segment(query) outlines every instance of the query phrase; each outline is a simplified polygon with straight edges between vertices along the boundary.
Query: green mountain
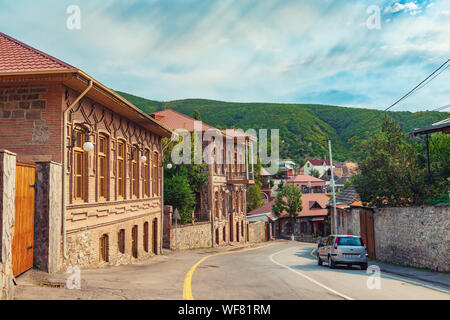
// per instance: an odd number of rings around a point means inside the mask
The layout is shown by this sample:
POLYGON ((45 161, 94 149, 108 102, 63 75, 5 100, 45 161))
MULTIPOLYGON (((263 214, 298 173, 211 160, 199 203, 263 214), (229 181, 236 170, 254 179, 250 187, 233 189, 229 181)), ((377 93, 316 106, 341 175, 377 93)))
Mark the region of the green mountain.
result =
MULTIPOLYGON (((360 139, 372 134, 380 129, 383 112, 378 110, 324 105, 302 104, 254 103, 239 103, 200 99, 190 99, 162 102, 150 100, 123 92, 116 91, 122 96, 147 113, 170 108, 192 117, 195 109, 200 112, 202 120, 207 124, 221 128, 262 129, 280 129, 280 135, 280 150, 280 158, 291 158, 300 163, 311 157, 324 157, 328 152, 327 138, 331 138, 333 145, 333 158, 340 161, 357 159, 358 154, 353 151, 349 139, 360 139)), ((427 111, 414 113, 401 111, 387 113, 402 125, 403 130, 407 132, 415 128, 426 127, 436 122, 450 117, 450 112, 433 112, 427 111)))

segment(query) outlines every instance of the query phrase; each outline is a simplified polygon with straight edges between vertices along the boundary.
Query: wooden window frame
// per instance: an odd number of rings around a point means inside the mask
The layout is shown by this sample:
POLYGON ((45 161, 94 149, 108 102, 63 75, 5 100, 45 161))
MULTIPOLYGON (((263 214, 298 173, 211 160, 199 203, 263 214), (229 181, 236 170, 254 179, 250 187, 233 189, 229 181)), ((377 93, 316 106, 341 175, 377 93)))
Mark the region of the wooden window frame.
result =
POLYGON ((158 151, 153 151, 152 155, 153 157, 153 182, 153 196, 156 197, 154 196, 158 197, 160 192, 159 183, 159 178, 160 180, 158 169, 159 171, 159 164, 158 166, 159 160, 159 155, 158 151))
POLYGON ((105 262, 109 262, 109 238, 108 234, 103 234, 99 239, 99 261, 104 263, 105 262))
POLYGON ((109 151, 109 141, 108 136, 104 134, 100 134, 98 138, 98 157, 97 155, 98 163, 97 173, 98 177, 98 196, 99 200, 103 200, 104 201, 108 199, 108 191, 107 187, 108 183, 107 184, 109 173, 109 163, 108 159, 109 151), (101 174, 101 166, 102 160, 104 163, 103 169, 104 171, 103 177, 101 174), (101 147, 102 143, 101 142, 103 140, 103 144, 104 148, 102 151, 101 147), (103 180, 103 186, 102 183, 102 178, 103 180))
POLYGON ((120 199, 125 199, 125 194, 126 187, 125 189, 126 181, 126 143, 124 140, 120 139, 117 142, 117 194, 117 198, 120 199), (122 175, 120 175, 120 168, 122 168, 122 175), (120 152, 122 148, 122 155, 120 155, 120 152), (122 181, 122 187, 121 185, 120 181, 121 183, 122 181))
POLYGON ((144 185, 143 189, 144 197, 150 197, 150 193, 151 169, 151 155, 150 150, 146 148, 144 151, 144 154, 147 159, 144 164, 144 168, 143 172, 144 176, 144 182, 143 180, 144 185))
POLYGON ((84 202, 86 195, 85 189, 86 175, 86 154, 83 148, 83 144, 86 138, 84 132, 80 129, 74 129, 74 134, 76 134, 75 145, 73 149, 73 175, 72 173, 73 179, 73 198, 74 202, 84 202), (79 170, 77 158, 77 154, 81 156, 81 170, 79 170), (80 190, 81 194, 78 196, 77 192, 79 183, 81 185, 80 190), (80 182, 78 182, 78 178, 80 178, 80 182))
POLYGON ((132 154, 131 167, 131 172, 132 178, 131 182, 132 192, 132 198, 139 198, 139 149, 137 145, 133 145, 131 149, 132 154))

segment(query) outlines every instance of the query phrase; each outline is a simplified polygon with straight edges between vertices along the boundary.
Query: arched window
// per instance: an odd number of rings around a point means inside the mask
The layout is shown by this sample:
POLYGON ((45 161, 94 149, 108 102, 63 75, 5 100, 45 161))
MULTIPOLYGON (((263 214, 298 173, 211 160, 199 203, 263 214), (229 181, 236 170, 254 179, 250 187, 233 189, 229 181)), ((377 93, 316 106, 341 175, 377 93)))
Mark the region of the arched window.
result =
POLYGON ((143 237, 144 251, 147 252, 149 251, 149 233, 148 235, 149 230, 149 226, 148 222, 145 222, 143 228, 143 237))
POLYGON ((222 191, 222 195, 223 199, 222 197, 223 202, 221 203, 223 203, 222 208, 222 216, 225 218, 227 211, 226 213, 227 209, 227 195, 225 191, 222 191))
POLYGON ((108 143, 107 136, 100 134, 98 142, 98 195, 100 200, 106 200, 107 196, 107 176, 109 171, 107 158, 108 156, 108 143))
POLYGON ((86 161, 85 152, 84 154, 83 145, 86 138, 84 133, 79 129, 75 129, 74 132, 75 136, 74 155, 73 174, 74 184, 74 188, 73 197, 75 201, 85 201, 85 189, 86 161))
POLYGON ((124 198, 125 196, 125 145, 124 141, 120 140, 117 143, 117 190, 118 198, 124 198))
POLYGON ((144 154, 147 160, 145 161, 144 166, 144 195, 145 197, 149 197, 150 195, 150 183, 151 161, 150 151, 147 149, 145 149, 144 154))
POLYGON ((138 189, 139 179, 138 170, 139 152, 137 146, 133 146, 132 151, 132 195, 135 199, 136 198, 138 197, 138 189))
POLYGON ((125 252, 125 229, 121 229, 118 233, 118 248, 120 253, 124 254, 125 252))
POLYGON ((109 238, 107 234, 105 234, 101 236, 99 240, 99 258, 100 262, 108 262, 109 260, 109 238))
POLYGON ((214 195, 214 200, 215 202, 214 201, 215 217, 217 219, 219 219, 219 193, 216 191, 214 195))

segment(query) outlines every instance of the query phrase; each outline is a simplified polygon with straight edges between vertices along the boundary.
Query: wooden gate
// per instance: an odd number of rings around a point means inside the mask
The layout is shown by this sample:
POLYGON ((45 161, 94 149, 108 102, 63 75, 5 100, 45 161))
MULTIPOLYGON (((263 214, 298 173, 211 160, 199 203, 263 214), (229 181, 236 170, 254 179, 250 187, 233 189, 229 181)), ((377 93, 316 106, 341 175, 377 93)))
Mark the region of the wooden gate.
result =
POLYGON ((35 191, 35 163, 30 163, 17 161, 16 168, 15 197, 15 216, 14 233, 12 245, 12 255, 13 275, 17 276, 30 269, 33 267, 33 249, 34 227, 35 191))
POLYGON ((365 244, 366 244, 368 254, 370 259, 376 259, 375 251, 374 228, 373 212, 371 210, 360 208, 360 232, 365 244))

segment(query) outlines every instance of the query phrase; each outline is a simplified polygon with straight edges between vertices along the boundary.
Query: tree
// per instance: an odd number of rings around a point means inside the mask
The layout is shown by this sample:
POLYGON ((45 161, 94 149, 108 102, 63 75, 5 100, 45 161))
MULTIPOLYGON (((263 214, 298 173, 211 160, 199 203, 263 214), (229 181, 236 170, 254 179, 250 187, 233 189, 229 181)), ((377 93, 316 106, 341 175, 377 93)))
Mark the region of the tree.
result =
POLYGON ((258 156, 256 165, 254 167, 254 179, 255 183, 254 185, 247 188, 246 197, 247 207, 247 211, 251 211, 263 205, 263 201, 261 192, 262 182, 262 178, 261 173, 262 165, 259 157, 258 156))
POLYGON ((419 153, 413 145, 411 140, 402 132, 401 127, 391 118, 386 115, 383 120, 381 132, 361 143, 360 148, 367 154, 366 158, 359 162, 360 174, 354 177, 354 185, 362 200, 372 206, 380 207, 389 206, 399 206, 418 205, 423 204, 429 191, 425 183, 425 171, 419 160, 419 153))
POLYGON ((201 121, 201 116, 198 110, 194 110, 193 114, 193 118, 196 120, 201 121))
POLYGON ((320 173, 317 169, 313 168, 312 168, 310 172, 310 175, 317 178, 320 178, 320 173))
POLYGON ((294 233, 295 218, 299 215, 297 214, 302 211, 302 194, 299 188, 292 184, 289 183, 284 186, 278 194, 272 207, 274 214, 278 217, 285 211, 289 214, 291 222, 292 234, 294 233))
POLYGON ((176 175, 169 178, 165 179, 164 186, 164 203, 178 209, 181 217, 181 223, 186 223, 192 221, 192 213, 194 208, 195 202, 195 196, 189 184, 187 177, 184 175, 176 175))

